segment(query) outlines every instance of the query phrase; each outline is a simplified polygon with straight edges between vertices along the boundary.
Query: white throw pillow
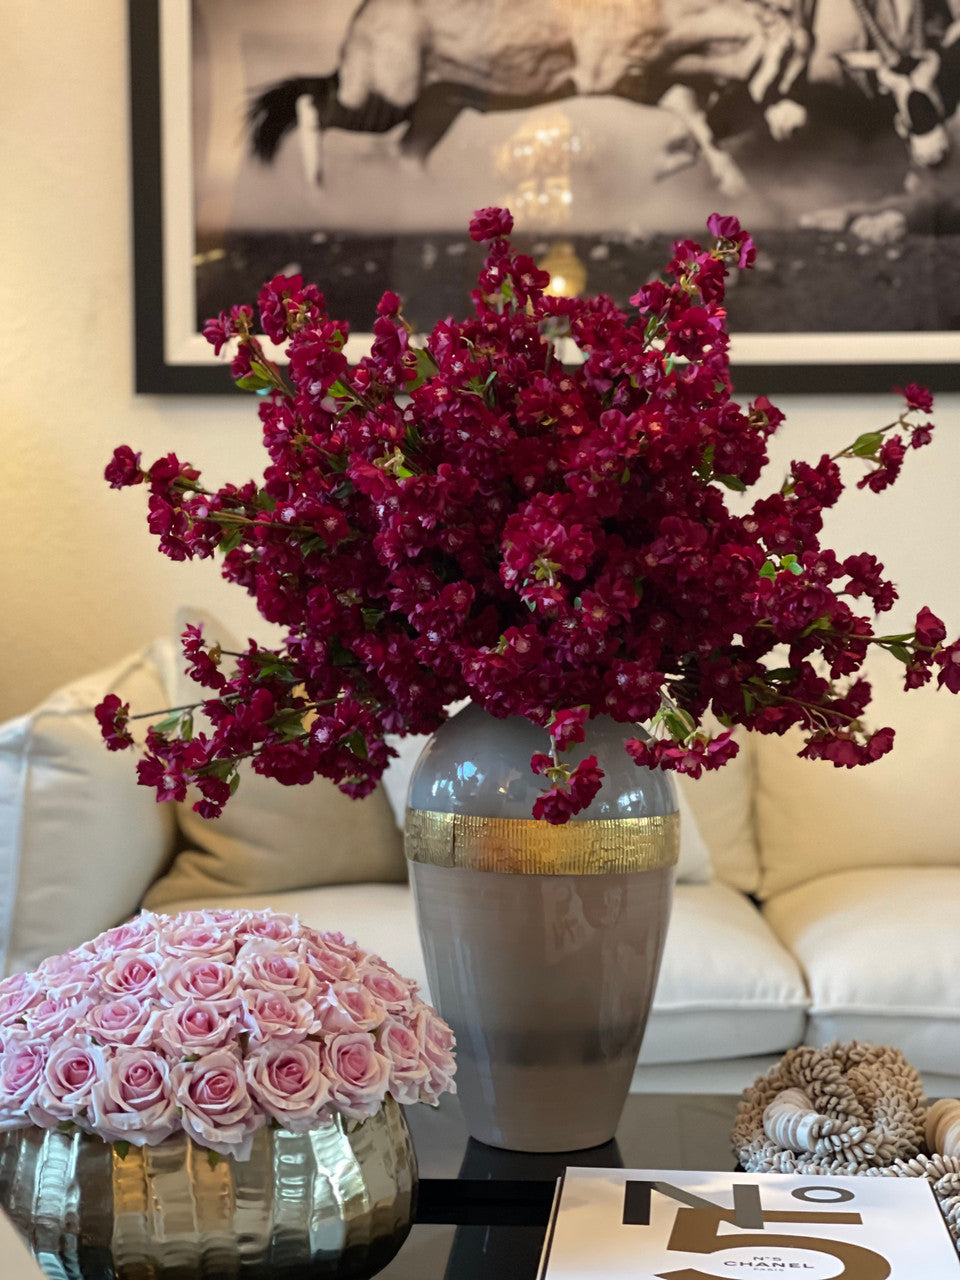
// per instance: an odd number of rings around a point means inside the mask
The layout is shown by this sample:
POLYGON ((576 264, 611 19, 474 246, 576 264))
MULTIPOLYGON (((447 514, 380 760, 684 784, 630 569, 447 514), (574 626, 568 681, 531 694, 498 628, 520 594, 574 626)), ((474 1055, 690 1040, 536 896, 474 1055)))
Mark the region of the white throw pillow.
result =
MULTIPOLYGON (((407 878, 401 835, 382 787, 362 800, 352 800, 320 776, 304 786, 285 786, 243 765, 241 784, 218 819, 205 820, 192 810, 192 801, 176 806, 187 848, 178 854, 170 870, 146 894, 144 906, 163 911, 171 903, 200 897, 212 903, 230 895, 270 894, 322 885, 358 882, 399 882, 407 878)), ((220 620, 200 610, 185 609, 176 616, 177 635, 190 623, 203 623, 205 639, 233 652, 244 648, 220 620)), ((178 706, 211 695, 188 677, 174 647, 170 677, 173 698, 178 706)))
POLYGON ((162 708, 166 699, 152 646, 118 664, 64 687, 31 712, 0 726, 0 968, 4 973, 33 967, 45 957, 78 944, 136 911, 142 895, 172 854, 176 819, 170 805, 158 805, 151 790, 138 785, 132 751, 108 752, 92 710, 111 691, 143 711, 162 708))
POLYGON ((892 752, 874 763, 849 769, 796 757, 803 740, 794 731, 781 738, 754 735, 757 764, 757 824, 762 863, 761 898, 765 899, 820 876, 839 871, 873 867, 960 865, 960 698, 930 686, 908 692, 902 691, 903 666, 892 658, 886 662, 877 659, 871 672, 875 698, 864 716, 872 728, 891 726, 897 732, 892 752))

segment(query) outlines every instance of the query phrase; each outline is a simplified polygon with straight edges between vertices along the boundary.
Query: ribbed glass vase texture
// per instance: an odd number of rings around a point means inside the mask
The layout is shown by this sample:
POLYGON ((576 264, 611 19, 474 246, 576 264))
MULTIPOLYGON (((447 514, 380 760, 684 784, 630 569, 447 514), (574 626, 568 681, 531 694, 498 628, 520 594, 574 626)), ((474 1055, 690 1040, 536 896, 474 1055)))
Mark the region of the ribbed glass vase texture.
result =
POLYGON ((250 1161, 215 1156, 180 1133, 153 1147, 131 1147, 123 1159, 110 1145, 87 1135, 30 1128, 0 1134, 0 1204, 29 1245, 47 1276, 55 1280, 187 1280, 241 1276, 248 1280, 311 1280, 323 1277, 352 1280, 373 1276, 396 1254, 410 1229, 416 1193, 417 1165, 403 1110, 389 1096, 378 1113, 361 1123, 336 1116, 303 1134, 265 1127, 256 1133, 250 1161))

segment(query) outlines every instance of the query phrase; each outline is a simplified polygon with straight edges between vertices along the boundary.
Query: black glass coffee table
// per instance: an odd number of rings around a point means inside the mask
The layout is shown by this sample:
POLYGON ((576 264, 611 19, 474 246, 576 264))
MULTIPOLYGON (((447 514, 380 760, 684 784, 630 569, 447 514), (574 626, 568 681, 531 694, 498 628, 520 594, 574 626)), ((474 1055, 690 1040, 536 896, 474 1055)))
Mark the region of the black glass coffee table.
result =
POLYGON ((419 1105, 407 1110, 419 1161, 421 1182, 417 1218, 401 1253, 378 1275, 385 1280, 534 1280, 556 1180, 566 1165, 731 1170, 737 1165, 729 1140, 738 1100, 734 1095, 630 1094, 614 1142, 586 1151, 548 1155, 529 1155, 495 1150, 469 1139, 455 1098, 445 1097, 437 1110, 419 1105))

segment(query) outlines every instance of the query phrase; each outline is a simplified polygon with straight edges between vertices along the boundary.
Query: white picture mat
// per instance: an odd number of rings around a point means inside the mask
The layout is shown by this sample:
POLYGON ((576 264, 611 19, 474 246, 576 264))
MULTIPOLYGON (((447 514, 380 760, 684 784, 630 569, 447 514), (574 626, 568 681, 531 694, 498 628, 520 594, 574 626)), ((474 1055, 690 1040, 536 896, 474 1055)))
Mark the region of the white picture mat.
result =
MULTIPOLYGON (((195 324, 196 298, 193 264, 196 248, 192 155, 192 86, 191 0, 160 0, 161 110, 163 185, 164 359, 170 366, 220 363, 195 324)), ((829 332, 746 334, 732 337, 731 353, 734 364, 889 364, 905 362, 952 362, 960 360, 960 335, 955 331, 921 332, 829 332)), ((369 351, 370 334, 353 334, 345 349, 348 359, 354 362, 369 351)), ((282 354, 268 342, 265 347, 282 360, 282 354)))

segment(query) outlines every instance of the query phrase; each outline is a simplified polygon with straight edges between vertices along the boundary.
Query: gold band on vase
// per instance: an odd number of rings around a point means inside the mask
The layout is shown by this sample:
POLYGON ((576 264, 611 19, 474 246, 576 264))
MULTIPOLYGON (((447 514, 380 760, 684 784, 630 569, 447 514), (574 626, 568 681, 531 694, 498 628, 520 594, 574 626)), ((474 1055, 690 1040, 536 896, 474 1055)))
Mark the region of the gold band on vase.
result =
POLYGON ((675 866, 679 852, 679 814, 577 821, 557 825, 534 819, 484 817, 407 808, 405 820, 404 847, 409 861, 441 866, 520 874, 603 874, 652 870, 675 866))

